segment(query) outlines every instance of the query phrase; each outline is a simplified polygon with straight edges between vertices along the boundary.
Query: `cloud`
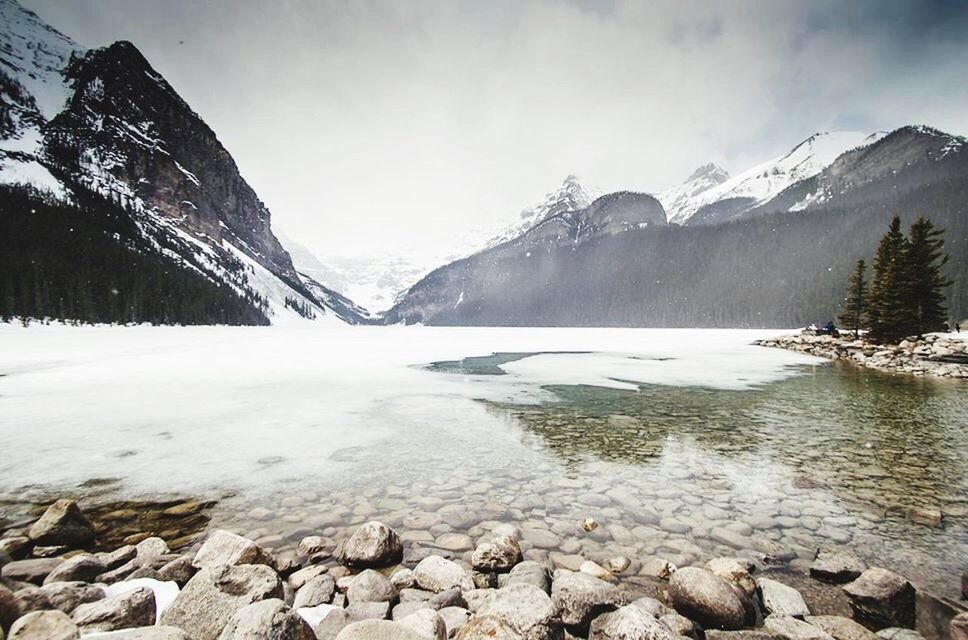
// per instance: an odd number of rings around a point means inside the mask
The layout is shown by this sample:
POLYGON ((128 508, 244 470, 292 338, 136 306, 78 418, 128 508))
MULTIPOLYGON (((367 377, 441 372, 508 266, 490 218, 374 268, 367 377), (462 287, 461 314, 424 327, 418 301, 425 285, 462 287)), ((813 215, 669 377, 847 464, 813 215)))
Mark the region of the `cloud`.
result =
POLYGON ((325 259, 327 255, 380 255, 404 252, 445 253, 460 235, 486 234, 516 220, 518 212, 575 172, 604 190, 659 190, 682 179, 701 163, 714 160, 735 172, 785 150, 819 129, 877 130, 922 121, 957 133, 967 132, 968 4, 881 1, 829 2, 659 2, 575 0, 571 2, 296 1, 216 0, 172 4, 141 0, 33 0, 26 3, 56 27, 92 47, 123 38, 132 40, 219 135, 282 227, 325 259))

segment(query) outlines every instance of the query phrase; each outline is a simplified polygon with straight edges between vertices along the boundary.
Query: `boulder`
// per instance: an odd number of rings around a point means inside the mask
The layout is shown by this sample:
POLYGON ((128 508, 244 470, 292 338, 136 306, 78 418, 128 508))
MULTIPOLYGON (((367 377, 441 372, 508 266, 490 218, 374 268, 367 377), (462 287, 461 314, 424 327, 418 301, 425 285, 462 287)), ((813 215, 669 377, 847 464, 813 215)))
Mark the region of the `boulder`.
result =
POLYGON ((32 525, 28 532, 28 536, 35 545, 48 546, 64 546, 70 548, 76 548, 81 547, 93 541, 95 536, 95 531, 93 526, 83 514, 74 500, 61 499, 53 503, 37 521, 32 525))
POLYGON ((80 638, 80 632, 78 626, 63 612, 56 610, 30 612, 16 620, 10 628, 7 640, 76 640, 80 638))
POLYGON ((137 556, 137 548, 133 545, 125 545, 111 552, 101 552, 95 555, 104 566, 104 571, 111 571, 125 565, 137 556))
POLYGON ((242 565, 246 564, 274 566, 271 555, 251 540, 225 530, 215 530, 206 540, 195 556, 192 563, 197 569, 228 565, 242 565))
POLYGON ((867 568, 863 561, 853 553, 842 551, 820 550, 810 568, 810 576, 823 581, 839 584, 850 582, 858 578, 867 568))
POLYGON ((73 581, 92 582, 107 569, 101 560, 92 554, 81 554, 72 557, 55 567, 44 579, 44 584, 55 582, 69 582, 73 581))
POLYGON ((335 592, 335 582, 331 576, 325 574, 321 574, 310 580, 297 591, 293 601, 293 608, 310 607, 331 603, 335 592))
POLYGON ((968 611, 957 615, 952 618, 949 625, 949 632, 950 640, 968 640, 968 611))
POLYGON ((84 640, 97 640, 101 638, 105 640, 193 640, 190 636, 182 630, 175 627, 167 626, 148 626, 110 632, 102 634, 98 633, 83 636, 84 640))
POLYGON ((751 596, 755 593, 757 586, 756 582, 743 562, 735 558, 716 558, 706 563, 705 569, 729 583, 739 587, 747 596, 751 596))
POLYGON ((361 602, 391 602, 397 598, 397 592, 387 577, 371 569, 367 569, 354 577, 347 591, 347 597, 350 603, 361 602))
POLYGON ((71 614, 73 621, 84 631, 109 631, 155 624, 156 608, 154 593, 147 587, 138 589, 78 606, 71 614))
POLYGON ((32 543, 28 537, 19 535, 0 539, 0 557, 4 558, 0 562, 0 567, 7 562, 14 560, 23 559, 28 556, 32 547, 32 543))
POLYGON ((356 530, 352 536, 344 543, 340 553, 340 561, 347 566, 364 568, 371 567, 383 567, 398 563, 402 560, 403 550, 401 540, 395 531, 381 522, 372 521, 364 524, 356 530))
POLYGON ((192 556, 181 556, 163 565, 157 572, 160 580, 170 581, 174 582, 180 586, 184 586, 198 570, 194 565, 192 556))
POLYGON ((444 622, 448 638, 453 638, 463 627, 468 621, 471 614, 467 609, 460 607, 446 607, 439 610, 438 612, 444 622))
POLYGON ((830 635, 836 640, 876 640, 875 634, 866 628, 854 621, 848 618, 840 616, 824 615, 808 616, 804 620, 810 624, 821 629, 830 635))
POLYGON ((251 640, 261 638, 270 638, 274 640, 316 640, 316 636, 312 628, 301 616, 279 599, 266 599, 243 607, 233 614, 219 635, 217 640, 251 640))
POLYGON ((438 593, 431 596, 427 601, 433 609, 439 609, 450 606, 466 606, 466 602, 463 597, 461 589, 455 588, 451 588, 438 593))
POLYGON ((521 636, 530 640, 551 640, 562 637, 561 621, 552 600, 546 592, 534 586, 525 584, 514 584, 497 590, 478 612, 479 615, 497 617, 507 624, 521 636))
POLYGON ((135 545, 136 553, 137 557, 148 559, 170 554, 171 552, 166 542, 160 537, 153 536, 145 539, 139 542, 135 545))
MULTIPOLYGON (((304 585, 314 578, 324 574, 328 573, 327 567, 319 565, 314 565, 296 571, 287 578, 287 582, 289 586, 294 591, 298 591, 304 585)), ((335 586, 335 579, 332 578, 335 586)))
POLYGON ((833 640, 832 636, 820 628, 807 623, 791 616, 783 615, 770 615, 764 621, 764 629, 785 636, 791 640, 833 640))
POLYGON ((415 630, 398 622, 393 622, 386 620, 364 620, 346 625, 336 636, 336 640, 429 640, 426 636, 415 630))
POLYGON ((195 640, 214 640, 222 630, 236 611, 249 604, 271 598, 283 599, 283 587, 278 575, 269 567, 262 565, 237 565, 202 569, 188 582, 169 608, 162 615, 159 623, 178 627, 185 631, 195 640))
POLYGON ((415 581, 420 588, 429 591, 438 592, 453 588, 458 588, 462 590, 469 590, 474 588, 472 579, 462 566, 452 561, 433 555, 425 558, 419 562, 413 571, 415 581))
POLYGON ((632 605, 627 605, 616 610, 598 616, 592 621, 589 632, 588 640, 676 640, 676 636, 672 631, 643 609, 632 605))
POLYGON ((411 629, 419 634, 428 640, 447 640, 447 628, 443 619, 436 611, 429 609, 421 609, 399 620, 400 625, 411 629))
POLYGON ((889 570, 874 567, 866 570, 857 579, 842 588, 850 600, 853 617, 859 622, 870 628, 877 630, 889 627, 915 628, 915 605, 916 597, 915 590, 911 583, 901 576, 889 570))
POLYGON ((503 586, 508 586, 514 584, 529 584, 541 589, 546 592, 550 592, 551 586, 551 577, 547 568, 543 565, 537 562, 531 561, 524 561, 517 564, 512 568, 505 581, 503 586))
POLYGON ((702 640, 703 636, 703 631, 699 626, 689 619, 676 613, 670 613, 660 617, 659 621, 673 633, 673 635, 702 640))
POLYGON ((641 609, 653 617, 658 618, 675 612, 657 599, 649 597, 644 597, 634 600, 630 605, 641 609))
POLYGON ((707 570, 693 567, 686 567, 678 570, 670 576, 668 595, 672 605, 680 614, 697 621, 706 628, 733 630, 740 629, 744 624, 746 614, 743 602, 730 584, 707 570))
POLYGON ((479 544, 473 554, 471 563, 474 569, 484 572, 507 572, 523 560, 522 552, 516 539, 507 535, 502 535, 494 538, 489 541, 479 544))
POLYGON ((73 582, 53 582, 36 589, 39 600, 48 605, 42 608, 54 608, 70 615, 78 606, 103 599, 105 595, 102 588, 84 582, 77 581, 73 582))
POLYGON ((629 603, 631 599, 628 594, 612 584, 583 573, 557 570, 552 585, 551 596, 556 611, 564 625, 581 630, 586 628, 594 618, 603 613, 616 609, 629 603))
POLYGON ((523 640, 521 634, 499 617, 491 615, 472 615, 456 635, 456 640, 523 640))
POLYGON ((786 636, 781 634, 762 629, 754 629, 752 630, 736 630, 732 631, 718 630, 707 630, 705 633, 706 640, 789 640, 786 636))
POLYGON ((768 578, 761 578, 756 581, 760 589, 764 608, 766 614, 797 617, 801 617, 811 614, 801 594, 794 588, 768 578))
POLYGON ((360 602, 350 603, 346 606, 345 610, 350 620, 354 621, 372 619, 389 619, 391 603, 385 601, 383 602, 360 602))
POLYGON ((898 627, 891 627, 880 630, 874 634, 879 640, 926 640, 924 636, 916 630, 898 627))
POLYGON ((0 582, 0 630, 6 630, 21 614, 20 608, 16 598, 13 592, 0 582))
POLYGON ((405 568, 401 568, 393 573, 389 578, 392 585, 399 591, 403 589, 413 588, 415 584, 415 579, 412 570, 405 568))
POLYGON ((60 558, 37 558, 13 561, 0 568, 0 576, 5 579, 14 581, 32 583, 40 586, 46 577, 65 561, 60 558))

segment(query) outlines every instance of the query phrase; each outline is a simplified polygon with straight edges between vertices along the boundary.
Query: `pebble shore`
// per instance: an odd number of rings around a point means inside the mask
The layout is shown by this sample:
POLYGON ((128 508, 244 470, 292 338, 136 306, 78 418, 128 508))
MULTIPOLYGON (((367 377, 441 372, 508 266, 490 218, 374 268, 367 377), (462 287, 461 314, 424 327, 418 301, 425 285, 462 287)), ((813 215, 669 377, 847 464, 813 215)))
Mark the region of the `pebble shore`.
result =
MULTIPOLYGON (((702 564, 681 567, 660 558, 635 558, 616 554, 602 562, 576 557, 543 562, 527 559, 522 531, 512 524, 496 522, 470 544, 455 532, 453 542, 468 553, 414 552, 407 535, 377 521, 364 522, 340 541, 309 529, 301 532, 293 553, 279 554, 246 537, 221 529, 168 541, 156 536, 131 537, 131 543, 105 549, 101 522, 96 527, 73 500, 62 499, 49 506, 40 518, 0 533, 0 640, 69 640, 79 638, 166 640, 383 640, 496 640, 617 639, 680 640, 968 640, 968 574, 962 576, 962 601, 932 597, 891 569, 867 566, 857 555, 842 549, 818 549, 807 571, 799 572, 746 557, 716 557, 702 564)), ((591 536, 602 525, 589 517, 575 524, 591 536)))
POLYGON ((859 365, 884 371, 922 376, 968 379, 968 341, 929 333, 921 339, 913 337, 901 341, 898 345, 876 344, 844 334, 839 337, 824 335, 813 335, 804 333, 759 340, 753 343, 761 346, 782 348, 830 359, 850 361, 859 365))

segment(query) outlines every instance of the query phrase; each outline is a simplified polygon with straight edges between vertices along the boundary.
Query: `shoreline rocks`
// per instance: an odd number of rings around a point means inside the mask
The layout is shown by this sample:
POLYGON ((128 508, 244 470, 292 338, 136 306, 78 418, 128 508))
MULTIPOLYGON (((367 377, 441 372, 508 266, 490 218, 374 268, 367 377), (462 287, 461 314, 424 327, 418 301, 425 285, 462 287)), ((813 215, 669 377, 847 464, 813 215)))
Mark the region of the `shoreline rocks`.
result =
POLYGON ((901 341, 898 345, 876 344, 844 334, 838 337, 805 333, 793 334, 758 340, 753 343, 760 346, 782 348, 834 360, 843 360, 862 366, 888 372, 961 379, 968 379, 968 340, 956 339, 936 334, 929 334, 920 339, 912 337, 901 341))
MULTIPOLYGON (((249 640, 261 638, 284 640, 378 640, 385 638, 424 640, 561 640, 567 638, 674 640, 875 640, 918 640, 918 604, 925 596, 901 575, 879 567, 867 568, 857 557, 842 551, 819 550, 811 567, 800 565, 798 579, 742 555, 717 557, 700 566, 656 565, 658 558, 638 555, 618 544, 616 552, 590 559, 574 552, 573 570, 553 566, 562 560, 535 543, 537 529, 521 530, 497 519, 463 533, 441 522, 436 533, 466 538, 457 551, 429 544, 417 555, 403 548, 406 537, 380 521, 367 521, 340 542, 333 541, 332 518, 320 516, 324 526, 302 528, 289 542, 300 552, 274 552, 283 536, 245 536, 219 529, 178 554, 159 536, 141 536, 137 543, 94 554, 65 547, 53 557, 20 559, 4 564, 0 581, 0 639, 25 640, 98 636, 152 640, 249 640), (542 560, 527 559, 535 548, 545 553, 542 560), (824 593, 800 591, 809 583, 824 593)), ((41 533, 83 531, 84 516, 73 502, 60 500, 51 508, 41 533)), ((968 614, 947 601, 951 640, 967 640, 968 614)), ((92 544, 85 534, 54 538, 75 546, 92 544)), ((591 535, 602 527, 587 528, 579 520, 573 525, 591 535)), ((927 626, 928 640, 940 640, 927 626)))

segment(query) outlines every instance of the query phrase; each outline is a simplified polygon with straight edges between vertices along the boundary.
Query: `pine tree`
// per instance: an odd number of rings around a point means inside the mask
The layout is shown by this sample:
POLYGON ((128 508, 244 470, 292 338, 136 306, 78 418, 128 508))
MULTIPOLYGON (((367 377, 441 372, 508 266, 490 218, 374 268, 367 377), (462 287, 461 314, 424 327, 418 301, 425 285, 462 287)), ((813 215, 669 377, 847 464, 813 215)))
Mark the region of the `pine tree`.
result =
POLYGON ((899 217, 895 216, 890 225, 888 233, 883 237, 878 247, 873 264, 873 274, 868 302, 871 337, 878 341, 890 341, 909 335, 916 329, 912 314, 907 304, 909 281, 909 273, 907 255, 909 242, 901 231, 899 217))
POLYGON ((919 337, 928 332, 943 330, 947 327, 947 312, 944 289, 954 283, 942 273, 943 267, 949 262, 949 256, 943 250, 943 230, 935 228, 931 221, 920 216, 911 226, 907 255, 909 278, 906 302, 913 315, 915 331, 919 337))
POLYGON ((859 331, 866 319, 866 313, 867 283, 865 279, 866 265, 864 259, 859 259, 848 282, 847 293, 842 310, 837 321, 847 328, 853 330, 855 339, 859 338, 859 331))

